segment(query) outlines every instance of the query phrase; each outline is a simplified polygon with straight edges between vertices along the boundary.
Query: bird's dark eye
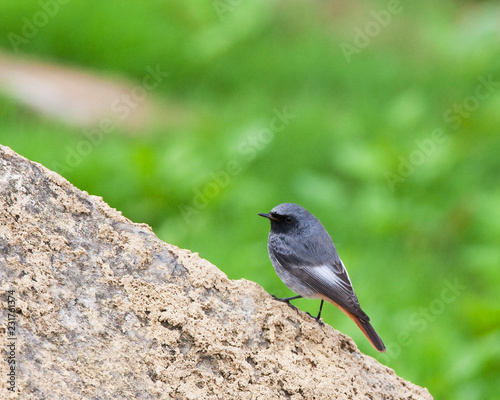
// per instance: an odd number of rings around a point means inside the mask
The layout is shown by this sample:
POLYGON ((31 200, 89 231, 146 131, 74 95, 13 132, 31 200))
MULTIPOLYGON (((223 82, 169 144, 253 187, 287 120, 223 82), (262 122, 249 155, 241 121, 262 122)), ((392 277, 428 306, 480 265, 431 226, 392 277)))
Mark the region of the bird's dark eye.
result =
POLYGON ((287 216, 286 218, 285 216, 285 220, 287 223, 291 223, 293 220, 294 219, 290 216, 287 216))

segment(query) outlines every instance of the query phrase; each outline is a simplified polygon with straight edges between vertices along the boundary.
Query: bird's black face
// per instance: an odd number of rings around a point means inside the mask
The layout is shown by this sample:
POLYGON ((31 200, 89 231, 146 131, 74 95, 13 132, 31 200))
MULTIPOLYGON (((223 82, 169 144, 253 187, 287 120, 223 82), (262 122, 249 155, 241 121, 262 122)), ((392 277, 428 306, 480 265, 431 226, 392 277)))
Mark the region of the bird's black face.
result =
POLYGON ((282 214, 272 211, 268 214, 259 213, 258 215, 269 219, 271 223, 271 231, 275 233, 292 233, 298 231, 300 228, 300 224, 298 218, 294 215, 289 213, 285 214, 282 214))

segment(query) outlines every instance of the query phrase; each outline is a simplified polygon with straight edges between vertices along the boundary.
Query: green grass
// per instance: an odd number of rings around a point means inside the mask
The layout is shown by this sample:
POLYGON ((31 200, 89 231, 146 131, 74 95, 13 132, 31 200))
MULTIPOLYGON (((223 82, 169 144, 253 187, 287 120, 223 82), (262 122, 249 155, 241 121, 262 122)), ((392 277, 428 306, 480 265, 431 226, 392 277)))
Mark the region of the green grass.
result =
MULTIPOLYGON (((97 5, 75 0, 66 5, 19 50, 32 56, 127 78, 140 84, 146 67, 159 65, 171 74, 153 94, 176 104, 189 116, 179 124, 159 127, 135 136, 116 129, 71 167, 67 161, 85 138, 80 130, 40 117, 12 100, 0 97, 0 142, 58 172, 82 190, 98 195, 133 221, 149 223, 162 240, 196 251, 222 269, 232 279, 246 278, 257 282, 272 294, 291 295, 274 274, 265 249, 269 224, 255 215, 283 202, 298 202, 318 216, 332 236, 352 278, 360 301, 388 346, 388 355, 376 355, 357 328, 333 307, 325 306, 324 321, 354 338, 360 349, 387 364, 403 377, 428 388, 436 399, 493 399, 500 389, 497 376, 500 365, 500 303, 498 299, 500 248, 500 140, 498 135, 500 92, 495 88, 458 124, 445 120, 445 112, 474 94, 482 78, 500 81, 498 30, 494 20, 500 11, 495 2, 402 2, 402 12, 392 16, 391 22, 347 63, 340 46, 342 42, 353 42, 356 27, 363 29, 373 18, 369 11, 385 9, 387 2, 368 2, 364 8, 303 2, 243 2, 221 22, 211 3, 158 1, 144 3, 111 1, 97 5), (413 157, 417 165, 391 189, 386 173, 395 173, 413 157), (280 130, 268 131, 277 109, 294 115, 280 130), (212 198, 195 208, 196 193, 206 191, 212 198), (428 143, 436 129, 443 130, 439 142, 428 143), (428 155, 417 154, 422 143, 427 144, 428 155), (445 289, 457 281, 455 295, 445 289)), ((0 2, 0 47, 13 52, 9 32, 20 34, 25 16, 29 20, 40 9, 35 1, 0 2)), ((304 311, 316 312, 319 302, 304 300, 297 302, 304 311)))

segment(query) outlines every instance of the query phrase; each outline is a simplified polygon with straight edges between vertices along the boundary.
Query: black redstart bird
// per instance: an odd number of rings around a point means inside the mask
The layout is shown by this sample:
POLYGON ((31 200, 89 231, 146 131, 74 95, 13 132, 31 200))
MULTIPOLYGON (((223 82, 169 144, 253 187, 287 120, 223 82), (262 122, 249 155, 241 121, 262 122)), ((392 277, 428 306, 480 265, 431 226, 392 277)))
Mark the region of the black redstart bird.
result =
POLYGON ((275 207, 267 214, 262 213, 258 214, 269 219, 271 223, 271 229, 268 240, 268 251, 273 266, 277 274, 286 286, 299 295, 282 299, 276 299, 287 303, 291 300, 304 297, 308 298, 321 299, 319 313, 315 319, 319 322, 324 301, 329 301, 355 322, 376 350, 380 352, 385 352, 385 345, 370 323, 370 318, 361 308, 347 272, 338 254, 331 238, 319 220, 301 206, 291 203, 284 203, 275 207))

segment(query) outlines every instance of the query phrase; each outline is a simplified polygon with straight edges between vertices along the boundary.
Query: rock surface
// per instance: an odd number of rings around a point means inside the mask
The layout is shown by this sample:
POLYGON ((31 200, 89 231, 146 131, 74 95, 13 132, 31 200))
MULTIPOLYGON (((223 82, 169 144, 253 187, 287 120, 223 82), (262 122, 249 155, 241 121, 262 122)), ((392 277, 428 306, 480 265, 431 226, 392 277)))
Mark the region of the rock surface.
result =
POLYGON ((5 378, 10 370, 5 351, 0 362, 0 398, 45 399, 106 399, 110 398, 177 399, 432 399, 428 391, 400 378, 390 369, 358 351, 352 340, 329 326, 320 326, 310 317, 274 300, 257 284, 244 280, 233 281, 213 265, 195 254, 160 241, 147 225, 133 223, 98 198, 79 190, 58 175, 0 145, 0 286, 3 308, 0 318, 0 342, 3 349, 14 341, 15 377, 14 392, 9 391, 5 378), (8 304, 8 290, 12 295, 8 304))

